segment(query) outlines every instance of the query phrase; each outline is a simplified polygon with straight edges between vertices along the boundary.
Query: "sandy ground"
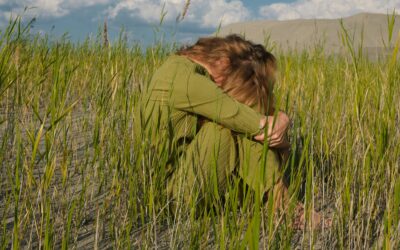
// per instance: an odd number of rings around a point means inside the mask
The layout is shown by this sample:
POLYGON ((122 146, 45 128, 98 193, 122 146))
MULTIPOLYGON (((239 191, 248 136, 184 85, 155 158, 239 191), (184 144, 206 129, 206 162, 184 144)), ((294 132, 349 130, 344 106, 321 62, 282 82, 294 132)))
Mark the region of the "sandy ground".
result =
MULTIPOLYGON (((232 33, 242 34, 248 39, 258 43, 264 44, 268 43, 268 48, 274 48, 286 52, 289 50, 307 50, 315 48, 316 46, 323 45, 326 53, 341 53, 346 52, 342 42, 343 30, 341 26, 340 19, 297 19, 299 20, 278 21, 272 20, 252 21, 233 24, 222 27, 219 34, 224 35, 232 33)), ((356 49, 362 44, 363 49, 371 56, 375 56, 382 53, 390 53, 397 38, 400 37, 400 15, 395 16, 396 20, 393 30, 393 34, 390 43, 388 36, 388 15, 380 14, 363 13, 341 19, 349 35, 356 49)))

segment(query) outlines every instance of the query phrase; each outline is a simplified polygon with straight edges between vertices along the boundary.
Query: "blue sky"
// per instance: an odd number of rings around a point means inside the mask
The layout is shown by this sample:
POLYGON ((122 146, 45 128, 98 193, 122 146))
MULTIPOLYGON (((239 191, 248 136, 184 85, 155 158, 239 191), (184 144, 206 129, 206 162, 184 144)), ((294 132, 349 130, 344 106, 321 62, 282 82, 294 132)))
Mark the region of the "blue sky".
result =
POLYGON ((362 12, 374 12, 383 13, 392 12, 394 8, 400 11, 400 0, 191 0, 186 16, 182 21, 177 22, 177 17, 183 12, 186 0, 0 0, 0 29, 4 28, 11 15, 23 14, 25 20, 36 18, 33 28, 33 32, 46 33, 56 38, 67 32, 70 39, 74 41, 81 41, 88 36, 96 36, 98 30, 102 23, 107 20, 111 40, 116 38, 123 26, 129 40, 149 44, 167 34, 169 39, 182 42, 195 40, 199 37, 213 33, 220 24, 224 25, 247 20, 270 19, 283 20, 303 18, 335 18, 348 16, 362 12), (166 13, 160 30, 159 25, 161 13, 166 13), (30 8, 24 12, 25 7, 30 8))

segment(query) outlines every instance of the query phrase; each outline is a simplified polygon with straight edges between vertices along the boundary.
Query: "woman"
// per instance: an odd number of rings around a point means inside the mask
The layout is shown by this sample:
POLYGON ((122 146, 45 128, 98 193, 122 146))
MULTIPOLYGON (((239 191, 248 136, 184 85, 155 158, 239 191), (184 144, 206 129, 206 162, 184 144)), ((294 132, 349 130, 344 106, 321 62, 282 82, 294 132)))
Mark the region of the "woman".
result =
POLYGON ((237 173, 248 186, 263 197, 279 182, 281 161, 276 151, 271 149, 289 146, 284 138, 289 122, 288 116, 280 111, 274 120, 272 89, 274 80, 273 73, 276 69, 275 58, 262 47, 245 40, 238 36, 233 35, 225 38, 212 37, 200 39, 195 45, 182 49, 168 59, 155 73, 142 101, 142 124, 157 152, 168 152, 169 157, 166 161, 167 191, 173 204, 180 203, 201 202, 206 205, 219 199, 226 191, 227 183, 231 175, 237 173), (269 148, 265 149, 262 144, 255 141, 268 142, 269 148))
MULTIPOLYGON (((212 190, 207 190, 207 186, 212 189, 219 188, 218 194, 223 194, 226 189, 226 182, 233 172, 237 173, 241 178, 252 190, 258 191, 262 198, 280 178, 279 166, 282 165, 276 150, 264 150, 263 145, 252 140, 243 134, 237 133, 232 134, 231 130, 214 122, 203 122, 196 137, 187 147, 185 160, 180 172, 174 176, 178 178, 186 176, 184 184, 191 185, 195 183, 202 188, 202 198, 212 195, 212 190), (214 185, 206 185, 214 182, 214 185)), ((207 43, 217 38, 200 39, 198 43, 193 46, 178 51, 178 55, 184 56, 204 67, 214 80, 217 85, 227 94, 241 103, 245 104, 261 114, 268 114, 271 119, 274 113, 272 89, 275 80, 276 62, 274 56, 266 51, 261 45, 255 45, 236 35, 231 35, 224 39, 228 45, 228 51, 232 51, 234 56, 226 57, 219 55, 216 59, 210 57, 218 52, 208 53, 204 50, 207 43), (209 66, 212 62, 216 60, 228 73, 217 73, 224 71, 209 66), (224 65, 230 65, 226 69, 224 65)), ((269 147, 287 148, 288 144, 283 138, 277 142, 270 142, 269 147)), ((189 185, 182 189, 189 193, 183 196, 191 198, 193 190, 189 185)), ((285 114, 279 113, 281 121, 286 118, 286 127, 289 120, 285 114)), ((208 119, 199 118, 203 121, 208 119)))

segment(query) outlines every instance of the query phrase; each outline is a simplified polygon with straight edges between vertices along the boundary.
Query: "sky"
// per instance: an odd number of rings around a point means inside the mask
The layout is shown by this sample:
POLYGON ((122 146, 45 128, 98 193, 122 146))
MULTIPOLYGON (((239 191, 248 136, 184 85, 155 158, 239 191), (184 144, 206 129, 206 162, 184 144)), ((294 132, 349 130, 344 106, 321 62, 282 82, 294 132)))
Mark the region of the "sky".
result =
POLYGON ((391 13, 395 9, 398 14, 400 10, 400 0, 191 0, 184 18, 182 18, 187 0, 0 0, 0 30, 4 29, 11 18, 21 15, 25 22, 35 18, 31 31, 33 33, 46 34, 55 39, 63 35, 74 41, 82 41, 89 36, 95 38, 106 19, 108 26, 110 41, 116 40, 123 29, 128 41, 137 42, 148 45, 161 40, 171 40, 183 43, 190 43, 199 37, 209 35, 216 31, 221 24, 221 26, 242 21, 267 19, 276 20, 326 18, 337 18, 349 16, 362 12, 383 13, 391 13))

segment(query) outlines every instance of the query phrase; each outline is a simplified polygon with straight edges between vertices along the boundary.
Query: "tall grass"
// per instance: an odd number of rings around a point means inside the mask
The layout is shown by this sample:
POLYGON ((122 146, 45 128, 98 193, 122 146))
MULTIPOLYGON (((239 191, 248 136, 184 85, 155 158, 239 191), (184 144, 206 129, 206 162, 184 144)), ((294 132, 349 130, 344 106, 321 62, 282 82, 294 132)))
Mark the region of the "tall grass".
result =
POLYGON ((317 49, 313 52, 278 54, 280 77, 276 92, 278 106, 290 114, 293 124, 290 133, 292 152, 286 171, 290 179, 290 193, 305 202, 307 214, 314 208, 333 218, 333 226, 330 230, 311 231, 313 220, 307 215, 306 231, 297 231, 291 228, 293 205, 287 214, 275 219, 271 202, 262 205, 258 195, 246 195, 240 200, 240 193, 246 193, 238 179, 233 178, 224 201, 216 202, 213 209, 203 210, 200 216, 192 207, 178 206, 172 216, 162 181, 168 152, 159 144, 161 154, 155 154, 144 134, 135 134, 134 120, 138 118, 138 101, 153 72, 173 50, 173 46, 158 44, 142 50, 139 44, 129 45, 122 39, 104 47, 101 40, 87 40, 79 44, 64 40, 54 41, 44 37, 30 36, 18 18, 0 33, 0 169, 1 176, 0 199, 0 248, 88 248, 168 247, 175 248, 288 248, 297 246, 307 248, 400 248, 399 222, 400 208, 400 126, 400 69, 398 61, 399 36, 390 57, 374 62, 355 54, 351 42, 344 31, 344 40, 354 57, 328 56, 317 49))

